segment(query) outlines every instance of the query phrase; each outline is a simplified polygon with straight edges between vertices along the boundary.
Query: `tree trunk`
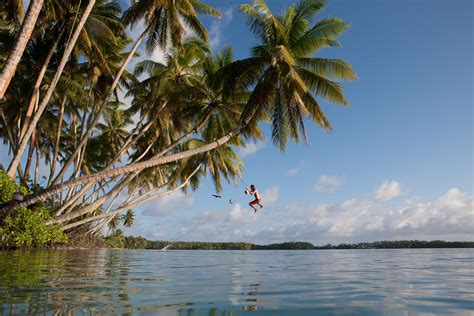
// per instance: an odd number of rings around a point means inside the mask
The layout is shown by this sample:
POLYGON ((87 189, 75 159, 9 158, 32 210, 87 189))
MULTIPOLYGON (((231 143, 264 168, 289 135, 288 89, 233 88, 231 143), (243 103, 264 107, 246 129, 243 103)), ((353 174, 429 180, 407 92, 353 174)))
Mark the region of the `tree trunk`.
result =
POLYGON ((61 104, 58 120, 58 126, 55 143, 54 150, 53 159, 52 157, 51 165, 50 174, 48 182, 48 186, 50 185, 52 180, 54 176, 56 164, 59 155, 60 139, 62 128, 63 117, 64 113, 65 105, 67 98, 65 95, 61 104))
POLYGON ((35 166, 34 179, 34 183, 33 187, 35 188, 36 191, 36 188, 39 182, 39 176, 40 158, 40 150, 38 141, 35 141, 34 145, 35 149, 35 159, 36 157, 35 166))
POLYGON ((64 164, 61 170, 54 180, 53 180, 52 184, 57 184, 73 161, 78 154, 80 149, 86 144, 92 132, 99 121, 102 114, 114 92, 122 75, 131 59, 137 50, 141 43, 145 37, 151 26, 150 24, 144 31, 137 40, 131 50, 119 69, 115 77, 113 82, 110 87, 106 96, 101 104, 101 105, 93 120, 89 126, 81 141, 74 151, 64 164))
POLYGON ((6 61, 3 69, 0 75, 0 100, 2 99, 8 87, 10 82, 13 77, 24 51, 33 31, 35 25, 43 4, 43 0, 31 0, 27 10, 26 15, 21 27, 17 38, 15 44, 8 57, 6 61))
POLYGON ((66 214, 61 215, 51 219, 46 222, 48 224, 56 224, 69 221, 75 218, 86 214, 91 212, 95 210, 111 197, 121 192, 129 182, 126 180, 134 176, 130 175, 128 177, 113 189, 103 196, 98 199, 94 202, 76 211, 66 214))
MULTIPOLYGON (((0 116, 2 119, 4 126, 5 130, 7 131, 7 135, 10 142, 10 147, 13 154, 16 150, 15 143, 13 134, 10 128, 3 111, 3 108, 0 107, 0 116)), ((21 164, 19 164, 17 169, 20 179, 24 179, 21 164)), ((2 168, 4 167, 3 165, 2 168)), ((0 165, 1 167, 1 163, 0 165)))
POLYGON ((89 0, 89 2, 83 13, 75 31, 68 44, 64 52, 53 79, 47 91, 47 92, 38 109, 35 113, 29 126, 25 134, 11 163, 7 172, 10 178, 14 177, 16 169, 26 147, 28 141, 39 120, 51 97, 62 73, 70 55, 86 21, 95 3, 95 0, 89 0))
POLYGON ((165 192, 160 193, 143 200, 130 204, 126 204, 111 212, 89 217, 83 220, 72 223, 61 227, 62 230, 66 230, 75 227, 79 226, 86 223, 104 218, 111 216, 114 216, 120 213, 133 207, 137 206, 154 199, 167 195, 171 194, 179 190, 187 185, 192 177, 194 176, 201 167, 199 165, 191 174, 182 184, 177 187, 165 192))
MULTIPOLYGON (((115 163, 119 160, 122 154, 144 135, 147 130, 152 126, 152 122, 147 123, 139 134, 133 138, 130 138, 124 145, 119 152, 110 163, 106 166, 104 170, 112 168, 115 163)), ((84 196, 92 185, 92 183, 89 183, 82 188, 78 193, 69 200, 65 202, 63 206, 58 210, 57 215, 59 215, 63 213, 65 209, 72 205, 72 204, 76 202, 83 196, 84 196)))
MULTIPOLYGON (((192 131, 184 135, 163 150, 158 153, 159 154, 154 155, 152 159, 160 157, 170 150, 182 143, 196 132, 200 130, 204 125, 210 117, 212 115, 207 115, 192 131)), ((69 207, 79 199, 80 197, 85 195, 93 183, 86 184, 73 198, 67 202, 58 210, 57 215, 59 215, 63 213, 65 209, 69 207)), ((132 144, 139 140, 144 134, 151 126, 152 122, 149 122, 141 131, 127 146, 122 148, 120 152, 124 153, 125 148, 129 148, 132 144)), ((114 159, 104 170, 112 168, 114 163, 121 157, 118 154, 114 159)), ((141 160, 146 154, 151 147, 152 143, 147 149, 146 149, 142 155, 135 160, 136 163, 141 160)), ((126 177, 123 181, 127 181, 127 185, 137 173, 134 173, 133 175, 126 177)))
POLYGON ((24 181, 28 181, 33 155, 34 149, 34 145, 36 141, 36 130, 35 130, 32 135, 29 146, 28 151, 27 160, 24 172, 24 181))
POLYGON ((19 137, 20 141, 24 136, 29 125, 35 106, 38 101, 41 84, 45 74, 50 61, 63 35, 66 28, 63 26, 58 36, 49 51, 45 59, 41 68, 34 86, 33 91, 27 111, 19 137))

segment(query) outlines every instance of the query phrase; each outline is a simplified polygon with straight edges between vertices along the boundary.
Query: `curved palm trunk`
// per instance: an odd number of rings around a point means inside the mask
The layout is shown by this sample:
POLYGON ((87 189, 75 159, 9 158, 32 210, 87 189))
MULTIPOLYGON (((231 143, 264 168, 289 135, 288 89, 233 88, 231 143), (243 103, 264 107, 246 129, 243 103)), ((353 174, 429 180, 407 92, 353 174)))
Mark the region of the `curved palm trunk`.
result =
POLYGON ((237 135, 244 126, 239 126, 239 127, 220 138, 206 145, 193 149, 167 156, 149 160, 142 162, 130 164, 126 166, 110 170, 106 170, 96 173, 67 181, 58 185, 55 185, 47 189, 42 192, 12 206, 6 207, 0 209, 0 218, 7 212, 44 200, 58 192, 67 189, 76 187, 77 185, 95 182, 99 180, 124 174, 136 172, 148 168, 164 164, 173 162, 207 152, 216 148, 228 142, 233 137, 237 135))
POLYGON ((148 32, 151 26, 152 25, 148 26, 135 43, 131 50, 119 69, 115 77, 113 82, 110 87, 107 94, 102 103, 92 122, 90 123, 86 132, 82 138, 81 141, 74 151, 68 159, 64 164, 61 170, 53 181, 52 184, 57 184, 58 182, 63 176, 81 149, 87 142, 92 132, 99 121, 100 118, 115 90, 121 77, 127 66, 130 61, 148 32))
POLYGON ((134 177, 138 173, 130 174, 124 179, 115 187, 110 191, 92 203, 76 211, 58 216, 46 222, 48 224, 56 224, 69 221, 80 216, 87 214, 95 210, 103 204, 110 198, 119 194, 128 184, 134 177))
POLYGON ((23 138, 30 123, 33 112, 38 99, 41 85, 48 66, 53 55, 63 35, 66 28, 63 26, 61 31, 49 51, 45 59, 41 68, 34 86, 33 91, 27 111, 20 134, 19 138, 20 140, 23 138))
POLYGON ((58 185, 55 185, 38 194, 31 196, 24 201, 9 205, 0 209, 0 219, 16 209, 27 206, 46 199, 51 196, 66 189, 75 187, 81 184, 86 184, 92 182, 96 182, 101 179, 113 177, 120 175, 139 171, 148 168, 177 161, 203 153, 210 151, 223 145, 235 136, 239 134, 246 125, 249 124, 260 107, 268 104, 271 97, 268 91, 271 91, 274 81, 271 75, 264 77, 256 86, 251 96, 247 106, 248 110, 244 112, 245 116, 239 126, 220 138, 200 147, 188 150, 182 152, 137 163, 133 163, 125 166, 110 170, 106 170, 67 181, 58 185))
POLYGON ((8 87, 10 82, 14 75, 15 71, 33 31, 35 25, 43 4, 43 0, 31 0, 27 10, 25 18, 20 29, 20 31, 15 44, 7 59, 3 69, 0 75, 0 100, 2 99, 8 87))
POLYGON ((29 126, 26 132, 10 165, 7 172, 10 178, 14 178, 15 171, 26 148, 27 143, 37 124, 52 95, 72 51, 78 38, 87 19, 95 3, 95 0, 89 0, 89 2, 83 13, 75 31, 68 44, 64 52, 53 79, 47 91, 47 92, 38 109, 35 113, 29 126))
MULTIPOLYGON (((174 148, 178 146, 191 137, 195 133, 196 133, 203 128, 205 124, 211 116, 209 113, 194 129, 179 138, 174 142, 158 153, 151 158, 154 159, 162 156, 174 148)), ((58 210, 57 215, 61 214, 68 208, 78 201, 78 199, 85 195, 93 183, 87 184, 73 197, 69 200, 58 210)), ((153 122, 149 122, 142 130, 127 146, 123 147, 121 151, 122 153, 134 143, 141 138, 144 134, 151 126, 153 122)), ((129 183, 138 173, 138 171, 126 177, 117 185, 122 185, 125 181, 125 185, 129 183)), ((106 170, 113 167, 114 163, 121 157, 118 154, 114 159, 104 170, 106 170)), ((134 161, 137 162, 141 160, 147 153, 153 144, 150 144, 143 154, 134 161)), ((86 213, 81 213, 75 217, 84 215, 86 213)), ((85 211, 82 208, 79 212, 85 211)), ((67 219, 69 220, 73 218, 67 219)))
MULTIPOLYGON (((153 122, 149 122, 144 126, 139 134, 134 137, 130 137, 125 143, 124 145, 119 151, 112 161, 106 166, 104 170, 112 168, 116 162, 120 159, 122 154, 128 150, 133 144, 141 138, 152 125, 153 122)), ((68 208, 76 202, 87 193, 90 188, 94 183, 90 183, 85 185, 81 190, 70 199, 67 200, 62 207, 58 210, 57 215, 61 214, 68 208)), ((140 160, 141 158, 137 159, 140 160)))
POLYGON ((135 207, 149 201, 163 196, 171 194, 183 188, 188 184, 190 180, 199 170, 202 166, 198 166, 188 177, 182 184, 168 191, 159 193, 148 198, 140 201, 122 206, 115 210, 114 211, 98 215, 86 218, 86 219, 69 224, 60 228, 64 230, 70 229, 84 224, 89 222, 94 221, 111 216, 114 216, 122 212, 131 208, 131 207, 135 207))

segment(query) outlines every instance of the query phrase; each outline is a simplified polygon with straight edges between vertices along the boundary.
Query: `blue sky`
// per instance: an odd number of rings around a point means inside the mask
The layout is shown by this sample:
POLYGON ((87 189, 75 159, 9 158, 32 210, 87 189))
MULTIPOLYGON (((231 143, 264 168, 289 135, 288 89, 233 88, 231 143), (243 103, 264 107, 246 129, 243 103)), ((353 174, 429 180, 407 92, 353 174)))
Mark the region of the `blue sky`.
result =
MULTIPOLYGON (((264 194, 265 209, 255 217, 247 207, 248 197, 244 195, 242 185, 224 186, 223 197, 235 199, 238 205, 211 198, 214 190, 210 180, 204 181, 198 191, 186 196, 180 194, 143 206, 137 225, 128 232, 155 239, 171 239, 192 228, 182 239, 219 241, 238 240, 266 243, 287 240, 305 240, 317 243, 388 239, 473 239, 469 229, 473 225, 472 178, 472 103, 473 9, 471 1, 413 0, 390 1, 368 0, 360 1, 332 0, 320 17, 338 16, 353 26, 341 38, 343 48, 321 50, 320 56, 342 58, 350 62, 360 77, 357 81, 343 84, 350 105, 349 109, 325 103, 324 108, 335 129, 329 134, 308 123, 309 145, 291 144, 284 154, 271 145, 268 126, 264 126, 267 136, 266 142, 251 145, 242 152, 246 167, 244 175, 246 182, 255 184, 264 194)), ((214 1, 205 1, 219 9, 225 16, 219 20, 205 19, 213 48, 218 49, 226 45, 233 47, 236 58, 245 58, 255 41, 237 7, 242 1, 214 1)), ((267 0, 273 12, 280 12, 293 1, 267 0)))
MULTIPOLYGON (((343 48, 323 49, 318 56, 340 58, 351 62, 359 80, 343 84, 350 108, 323 103, 324 109, 334 128, 329 134, 308 122, 309 145, 290 144, 284 154, 271 145, 268 126, 263 126, 268 139, 264 142, 250 145, 241 151, 246 168, 244 174, 246 182, 255 184, 263 194, 265 209, 253 216, 247 205, 249 197, 244 195, 242 185, 225 185, 222 193, 224 200, 213 199, 214 188, 210 179, 204 180, 198 191, 185 195, 181 193, 157 200, 137 209, 137 224, 126 232, 130 234, 139 234, 151 239, 173 239, 192 228, 181 240, 244 241, 267 243, 289 240, 306 240, 317 244, 387 239, 452 239, 474 240, 470 228, 474 227, 473 204, 473 111, 473 5, 471 0, 332 0, 321 14, 322 18, 336 16, 351 24, 351 28, 341 37, 343 48), (225 201, 230 198, 237 202, 231 205, 225 201)), ((229 44, 233 48, 236 58, 245 58, 255 41, 237 7, 242 1, 205 0, 224 14, 222 19, 203 19, 210 33, 210 42, 215 50, 229 44)), ((294 1, 268 0, 271 9, 277 14, 294 1)), ((158 50, 150 57, 159 61, 162 54, 158 50)))

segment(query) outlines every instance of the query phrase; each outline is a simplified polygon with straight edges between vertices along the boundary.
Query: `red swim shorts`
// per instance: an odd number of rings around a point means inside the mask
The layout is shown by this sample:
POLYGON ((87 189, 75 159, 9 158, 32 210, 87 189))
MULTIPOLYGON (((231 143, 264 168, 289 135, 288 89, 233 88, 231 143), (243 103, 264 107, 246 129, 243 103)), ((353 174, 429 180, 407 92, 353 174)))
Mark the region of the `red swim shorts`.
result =
POLYGON ((256 199, 248 204, 252 205, 255 204, 260 204, 261 199, 260 201, 260 199, 256 199))

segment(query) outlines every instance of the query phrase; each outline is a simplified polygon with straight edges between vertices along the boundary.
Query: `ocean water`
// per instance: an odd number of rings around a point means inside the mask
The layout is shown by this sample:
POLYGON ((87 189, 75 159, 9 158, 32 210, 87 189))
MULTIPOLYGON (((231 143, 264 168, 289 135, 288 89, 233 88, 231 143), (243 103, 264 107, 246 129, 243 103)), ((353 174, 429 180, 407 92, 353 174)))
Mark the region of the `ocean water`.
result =
POLYGON ((284 251, 185 251, 117 250, 0 251, 0 314, 39 314, 44 315, 73 314, 202 315, 414 315, 420 314, 474 315, 474 249, 346 250, 284 251))

